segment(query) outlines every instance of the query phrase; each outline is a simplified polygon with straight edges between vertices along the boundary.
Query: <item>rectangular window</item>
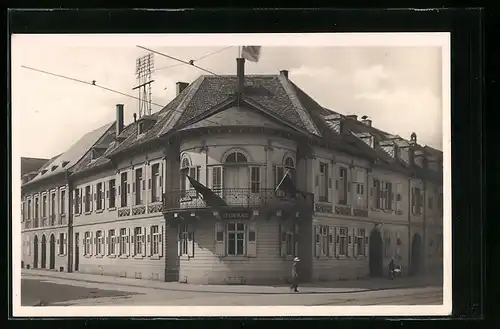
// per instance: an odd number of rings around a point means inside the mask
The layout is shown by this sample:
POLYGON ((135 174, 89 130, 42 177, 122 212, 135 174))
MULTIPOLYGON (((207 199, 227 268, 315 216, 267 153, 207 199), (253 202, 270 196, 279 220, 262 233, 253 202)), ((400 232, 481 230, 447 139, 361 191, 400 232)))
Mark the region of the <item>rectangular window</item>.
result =
POLYGON ((85 200, 85 212, 89 212, 90 211, 91 195, 91 188, 90 186, 86 186, 85 189, 85 196, 84 194, 85 200))
MULTIPOLYGON (((200 167, 198 166, 194 167, 189 167, 189 173, 188 175, 195 180, 199 181, 200 171, 200 167)), ((189 185, 189 189, 193 189, 194 188, 190 182, 188 180, 189 185)))
POLYGON ((59 233, 59 248, 58 253, 59 255, 63 255, 64 253, 64 233, 59 233))
POLYGON ((121 174, 121 182, 120 186, 121 200, 121 207, 127 207, 128 201, 128 187, 127 176, 127 172, 125 172, 121 174))
POLYGON ((39 200, 37 197, 35 200, 35 219, 38 219, 39 217, 39 200))
POLYGON ((251 172, 251 192, 254 193, 259 193, 260 189, 260 167, 252 167, 250 168, 251 172))
POLYGON ((392 210, 393 208, 392 202, 393 198, 392 182, 386 182, 386 210, 392 210))
POLYGON ((96 209, 97 210, 102 210, 103 208, 103 184, 102 182, 98 182, 96 187, 97 189, 96 194, 97 192, 96 209))
POLYGON ((343 167, 339 167, 339 176, 338 197, 338 203, 341 205, 347 205, 347 187, 348 183, 347 174, 347 168, 343 167))
POLYGON ((120 240, 119 255, 126 255, 127 251, 126 246, 127 248, 127 229, 125 228, 121 228, 120 231, 120 240))
POLYGON ((151 198, 152 202, 159 202, 160 200, 160 196, 158 192, 159 184, 159 179, 160 175, 159 170, 159 163, 152 165, 152 172, 151 176, 152 181, 151 192, 151 198))
POLYGON ((114 229, 110 229, 108 232, 108 255, 115 255, 116 253, 116 240, 115 231, 114 229))
POLYGON ((356 173, 357 173, 356 178, 356 206, 359 208, 364 208, 366 207, 365 194, 365 172, 361 170, 357 170, 356 173))
POLYGON ((222 192, 222 167, 218 167, 220 166, 216 167, 213 167, 212 176, 212 190, 216 193, 221 194, 222 192))
POLYGON ((57 194, 53 193, 51 195, 51 204, 50 211, 51 215, 55 215, 56 211, 56 195, 57 194))
POLYGON ((85 232, 84 237, 84 254, 86 255, 90 255, 91 245, 91 236, 90 232, 85 232))
POLYGON ((103 234, 100 230, 96 232, 96 243, 95 245, 96 255, 103 255, 103 249, 102 251, 103 241, 103 234))
POLYGON ((80 213, 80 209, 81 205, 80 204, 80 189, 75 189, 74 191, 75 199, 72 201, 74 202, 75 214, 79 214, 80 213))
POLYGON ((44 195, 42 198, 42 216, 44 219, 47 215, 47 195, 44 195))
POLYGON ((329 180, 328 173, 328 164, 320 162, 319 181, 319 201, 323 202, 327 202, 328 200, 328 178, 329 180))
POLYGON ((228 240, 227 249, 227 254, 231 256, 243 256, 245 253, 245 236, 246 232, 244 223, 227 223, 227 242, 228 240))
POLYGON ((138 168, 140 169, 136 169, 135 174, 135 204, 137 205, 141 205, 143 201, 142 198, 142 191, 143 181, 142 172, 142 168, 138 168))
POLYGON ((135 255, 142 255, 143 251, 144 238, 143 229, 142 227, 135 227, 134 230, 134 249, 135 255))
POLYGON ((357 256, 367 256, 365 253, 365 246, 366 242, 365 238, 366 236, 365 229, 359 229, 356 243, 357 245, 357 256))
POLYGON ((328 226, 321 226, 320 229, 320 236, 321 252, 321 256, 326 256, 328 255, 329 247, 329 241, 328 230, 328 226))
POLYGON ((179 235, 180 245, 180 255, 182 256, 189 255, 188 249, 190 233, 189 230, 189 225, 187 224, 181 224, 180 227, 179 235))
POLYGON ((396 183, 396 200, 395 204, 396 208, 396 211, 401 211, 402 209, 401 205, 402 197, 402 187, 401 183, 396 183))
POLYGON ((116 207, 115 203, 116 199, 116 192, 115 179, 111 179, 110 181, 109 179, 109 208, 114 208, 116 207))
POLYGON ((27 211, 28 211, 27 215, 27 219, 30 220, 31 220, 32 208, 32 201, 30 200, 28 200, 28 207, 27 211))
POLYGON ((151 227, 151 250, 151 254, 155 256, 159 255, 160 249, 160 234, 158 225, 155 225, 151 227))
POLYGON ((348 245, 347 236, 347 228, 340 228, 339 231, 339 237, 338 235, 339 243, 339 255, 344 256, 348 255, 347 254, 347 243, 348 245))
POLYGON ((61 190, 60 197, 60 212, 61 214, 65 214, 66 206, 65 207, 66 192, 65 190, 61 190))
POLYGON ((413 191, 412 202, 413 208, 413 212, 414 214, 419 215, 421 214, 421 193, 420 188, 414 188, 413 191))

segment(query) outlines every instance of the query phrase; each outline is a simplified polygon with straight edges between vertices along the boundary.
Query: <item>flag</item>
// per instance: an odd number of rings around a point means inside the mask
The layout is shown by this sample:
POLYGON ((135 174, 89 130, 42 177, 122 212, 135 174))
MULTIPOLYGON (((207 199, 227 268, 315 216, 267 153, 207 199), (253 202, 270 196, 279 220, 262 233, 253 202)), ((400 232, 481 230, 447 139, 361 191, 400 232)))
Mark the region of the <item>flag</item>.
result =
POLYGON ((288 195, 294 199, 297 194, 297 189, 291 179, 289 174, 289 170, 287 172, 277 186, 275 192, 276 192, 281 189, 283 191, 288 195))
POLYGON ((226 202, 218 195, 215 193, 210 189, 188 175, 186 175, 186 176, 195 190, 203 196, 203 199, 207 206, 214 208, 228 206, 226 202))
POLYGON ((258 62, 260 57, 261 47, 262 46, 243 46, 241 50, 241 57, 249 61, 254 62, 258 62))

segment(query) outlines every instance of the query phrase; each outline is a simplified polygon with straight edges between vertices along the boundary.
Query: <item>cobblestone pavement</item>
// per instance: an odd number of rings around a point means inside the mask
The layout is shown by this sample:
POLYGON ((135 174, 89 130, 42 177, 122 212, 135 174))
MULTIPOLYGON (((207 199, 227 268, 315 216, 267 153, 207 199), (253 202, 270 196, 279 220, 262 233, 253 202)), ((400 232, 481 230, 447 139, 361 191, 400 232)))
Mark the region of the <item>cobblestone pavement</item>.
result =
POLYGON ((75 305, 75 306, 122 305, 190 306, 224 306, 303 305, 308 306, 331 305, 409 305, 442 304, 442 287, 431 286, 423 287, 395 287, 384 289, 358 289, 342 287, 338 288, 302 287, 299 293, 293 293, 286 287, 277 287, 239 286, 244 291, 237 291, 238 286, 219 286, 217 291, 204 291, 191 286, 186 289, 158 289, 158 287, 125 285, 118 281, 96 283, 92 281, 75 280, 49 276, 22 274, 22 305, 32 305, 39 300, 50 306, 75 305))

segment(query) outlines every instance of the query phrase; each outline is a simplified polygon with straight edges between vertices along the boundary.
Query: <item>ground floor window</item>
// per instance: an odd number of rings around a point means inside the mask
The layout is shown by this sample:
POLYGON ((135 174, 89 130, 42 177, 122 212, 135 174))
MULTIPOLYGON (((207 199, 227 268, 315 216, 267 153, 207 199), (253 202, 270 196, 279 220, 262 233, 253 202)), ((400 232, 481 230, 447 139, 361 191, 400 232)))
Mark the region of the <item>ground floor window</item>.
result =
POLYGON ((347 254, 347 248, 348 244, 347 237, 347 228, 340 228, 339 231, 339 235, 337 236, 339 247, 339 255, 342 256, 346 256, 347 254))
POLYGON ((127 229, 125 228, 121 228, 120 231, 120 236, 119 241, 120 239, 119 250, 120 248, 119 253, 121 255, 126 255, 127 253, 127 243, 128 245, 127 236, 127 229))
POLYGON ((151 244, 151 254, 157 256, 159 255, 160 247, 160 234, 158 225, 155 225, 151 227, 151 237, 152 235, 151 244))
POLYGON ((85 232, 84 237, 84 255, 90 255, 91 253, 91 232, 85 232))
POLYGON ((143 254, 144 236, 143 228, 141 227, 135 227, 134 230, 134 255, 141 255, 143 254))
POLYGON ((99 231, 96 232, 96 255, 103 255, 103 249, 102 251, 103 241, 103 232, 99 230, 99 231))
POLYGON ((356 242, 357 248, 357 256, 366 256, 366 251, 365 253, 366 248, 365 247, 366 243, 365 236, 366 236, 365 229, 358 229, 357 232, 356 242))
POLYGON ((116 253, 116 240, 115 231, 116 230, 112 229, 108 231, 108 255, 115 255, 116 253))
POLYGON ((256 257, 257 251, 257 234, 256 225, 254 222, 244 223, 231 222, 229 223, 216 223, 216 254, 220 256, 237 256, 256 257))
POLYGON ((227 226, 227 241, 228 239, 227 248, 227 255, 231 256, 235 256, 237 255, 241 256, 245 254, 245 235, 246 233, 245 228, 245 224, 241 223, 228 223, 227 226))

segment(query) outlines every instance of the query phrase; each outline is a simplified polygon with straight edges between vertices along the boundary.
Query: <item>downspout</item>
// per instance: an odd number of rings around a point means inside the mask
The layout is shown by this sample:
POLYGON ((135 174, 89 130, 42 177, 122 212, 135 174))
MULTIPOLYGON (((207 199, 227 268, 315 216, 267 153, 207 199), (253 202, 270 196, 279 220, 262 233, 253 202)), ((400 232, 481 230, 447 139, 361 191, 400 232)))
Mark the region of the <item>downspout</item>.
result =
POLYGON ((69 273, 73 272, 73 234, 73 192, 73 188, 72 184, 68 170, 65 171, 65 176, 68 188, 68 208, 69 206, 68 213, 68 239, 67 243, 68 263, 67 269, 69 273))

